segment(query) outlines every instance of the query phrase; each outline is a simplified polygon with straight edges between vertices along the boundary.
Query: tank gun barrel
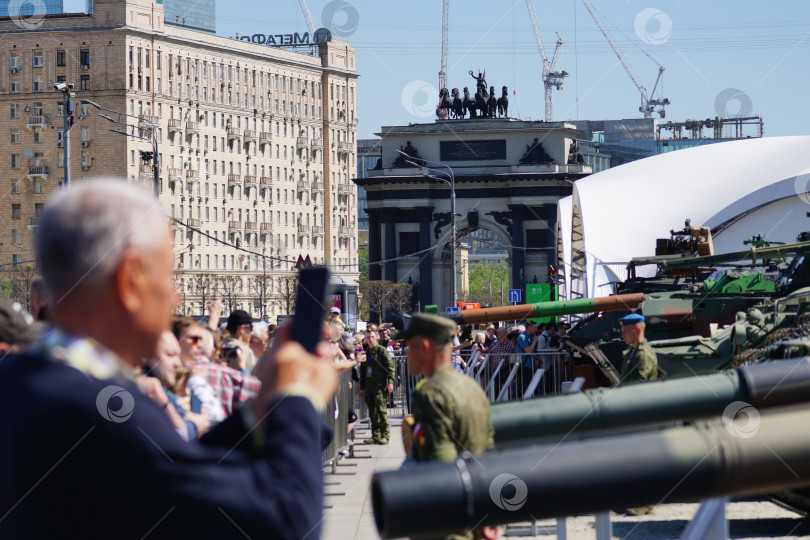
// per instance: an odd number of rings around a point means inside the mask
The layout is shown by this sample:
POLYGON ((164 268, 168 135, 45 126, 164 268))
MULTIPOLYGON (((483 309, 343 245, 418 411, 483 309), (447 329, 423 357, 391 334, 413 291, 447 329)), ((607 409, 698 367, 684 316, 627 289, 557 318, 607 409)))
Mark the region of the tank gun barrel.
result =
POLYGON ((758 408, 770 407, 810 401, 810 357, 741 367, 731 371, 696 377, 687 377, 616 388, 599 388, 582 392, 493 405, 491 411, 496 444, 515 443, 535 438, 567 435, 605 429, 611 429, 709 417, 722 414, 726 407, 733 402, 744 402, 758 408))
POLYGON ((664 503, 693 502, 709 497, 773 492, 810 484, 810 431, 801 428, 810 424, 810 407, 769 408, 754 420, 754 414, 736 416, 742 421, 716 418, 688 426, 505 450, 444 463, 429 463, 404 471, 377 472, 372 479, 372 501, 376 524, 383 538, 449 533, 482 526, 575 515, 664 503))
POLYGON ((553 301, 471 310, 464 310, 457 313, 443 314, 459 324, 471 324, 544 317, 596 312, 619 311, 633 309, 639 306, 644 300, 644 293, 633 293, 597 298, 587 298, 557 301, 553 301))

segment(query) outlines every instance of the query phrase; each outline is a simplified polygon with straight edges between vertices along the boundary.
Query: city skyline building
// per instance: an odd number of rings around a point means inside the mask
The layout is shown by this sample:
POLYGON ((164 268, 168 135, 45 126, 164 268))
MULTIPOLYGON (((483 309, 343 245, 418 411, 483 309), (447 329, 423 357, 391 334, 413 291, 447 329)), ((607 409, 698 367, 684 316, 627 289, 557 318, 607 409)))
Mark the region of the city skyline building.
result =
POLYGON ((224 296, 227 309, 243 308, 257 317, 265 313, 271 321, 291 311, 291 281, 301 263, 325 264, 345 283, 357 279, 356 186, 348 180, 356 169, 356 84, 355 51, 348 42, 336 39, 318 44, 318 56, 278 49, 164 24, 164 5, 150 0, 96 0, 93 13, 46 17, 36 32, 27 31, 9 19, 0 22, 0 106, 7 130, 0 138, 0 149, 8 158, 0 162, 0 177, 6 184, 6 201, 0 208, 2 228, 0 268, 12 269, 33 263, 33 235, 49 195, 63 185, 64 145, 62 100, 51 85, 59 80, 76 85, 71 136, 71 183, 95 176, 117 176, 152 188, 152 164, 142 161, 140 153, 153 151, 150 142, 109 132, 116 128, 148 139, 150 129, 156 129, 160 178, 159 198, 176 225, 175 244, 180 311, 190 315, 205 315, 205 303, 224 296), (82 100, 90 100, 110 110, 126 113, 128 118, 104 113, 128 125, 112 125, 82 100))
POLYGON ((21 2, 14 2, 12 6, 12 0, 0 0, 0 18, 11 17, 27 17, 62 14, 63 12, 63 0, 42 0, 45 9, 45 13, 40 13, 35 4, 29 1, 21 2), (12 8, 12 13, 8 12, 10 7, 12 8))
POLYGON ((212 33, 216 32, 215 0, 160 0, 164 7, 164 21, 166 25, 178 26, 212 33))

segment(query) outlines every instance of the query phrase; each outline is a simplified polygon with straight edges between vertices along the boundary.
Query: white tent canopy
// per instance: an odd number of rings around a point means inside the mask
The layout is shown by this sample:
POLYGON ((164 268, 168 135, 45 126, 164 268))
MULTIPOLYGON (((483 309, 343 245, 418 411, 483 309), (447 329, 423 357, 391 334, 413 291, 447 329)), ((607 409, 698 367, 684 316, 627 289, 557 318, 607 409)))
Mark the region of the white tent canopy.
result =
MULTIPOLYGON (((654 255, 656 238, 669 238, 669 230, 682 228, 686 218, 691 219, 691 224, 721 229, 714 236, 715 252, 743 249, 743 240, 753 234, 762 234, 771 241, 794 242, 799 231, 810 231, 810 192, 810 136, 749 139, 707 145, 668 153, 633 162, 598 173, 576 182, 573 195, 559 201, 559 225, 563 240, 566 279, 571 279, 571 264, 576 265, 578 250, 585 250, 585 279, 578 292, 587 296, 606 296, 612 291, 605 283, 625 279, 624 266, 631 258, 654 255), (577 230, 577 211, 581 219, 581 230, 577 230)), ((566 285, 566 292, 576 291, 577 284, 566 285)))

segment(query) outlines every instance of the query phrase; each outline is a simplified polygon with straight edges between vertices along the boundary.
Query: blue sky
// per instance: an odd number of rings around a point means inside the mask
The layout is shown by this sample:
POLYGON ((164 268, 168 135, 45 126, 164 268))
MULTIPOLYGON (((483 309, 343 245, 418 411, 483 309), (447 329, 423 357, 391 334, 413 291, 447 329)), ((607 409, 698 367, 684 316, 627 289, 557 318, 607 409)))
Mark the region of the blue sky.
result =
MULTIPOLYGON (((678 1, 592 0, 644 86, 650 91, 659 70, 655 60, 665 67, 663 95, 673 102, 667 109, 667 120, 713 117, 725 110, 729 116, 741 111, 765 117, 765 136, 810 134, 810 108, 806 97, 810 88, 810 3, 805 0, 727 1, 683 0, 678 1)), ((440 0, 309 0, 309 7, 315 24, 336 27, 357 48, 359 79, 358 102, 359 136, 369 137, 382 126, 433 120, 440 63, 441 7, 440 0), (331 21, 321 20, 332 10, 331 21)), ((540 57, 524 0, 450 0, 448 87, 475 87, 468 71, 486 70, 488 85, 509 87, 510 115, 542 120, 544 112, 540 57)), ((554 92, 555 120, 637 118, 640 95, 580 0, 533 0, 548 53, 554 52, 555 28, 564 41, 562 68, 570 73, 563 90, 554 92)), ((217 0, 217 33, 221 35, 302 32, 307 28, 297 1, 217 0)), ((67 9, 76 0, 65 0, 67 9)))

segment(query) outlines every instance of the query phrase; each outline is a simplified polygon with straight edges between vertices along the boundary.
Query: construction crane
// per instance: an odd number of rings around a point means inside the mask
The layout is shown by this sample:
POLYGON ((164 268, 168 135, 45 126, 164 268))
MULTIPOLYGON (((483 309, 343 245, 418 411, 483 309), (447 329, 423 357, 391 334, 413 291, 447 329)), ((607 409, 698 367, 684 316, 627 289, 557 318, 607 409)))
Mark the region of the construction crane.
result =
POLYGON ((631 79, 638 89, 641 95, 641 104, 638 110, 643 113, 645 118, 651 118, 654 112, 664 119, 666 115, 665 106, 670 104, 670 100, 666 98, 655 99, 655 95, 665 70, 663 66, 649 56, 648 57, 659 66, 658 76, 655 82, 652 92, 648 95, 646 89, 641 83, 638 77, 607 29, 603 21, 589 0, 582 0, 585 6, 588 10, 631 79))
POLYGON ((534 0, 526 0, 527 6, 543 64, 543 70, 542 75, 545 92, 545 121, 549 122, 553 121, 553 106, 552 91, 555 87, 558 91, 564 88, 564 78, 570 75, 565 71, 556 71, 556 64, 560 55, 563 42, 558 33, 554 32, 557 36, 556 47, 551 62, 548 58, 534 7, 534 0))
MULTIPOLYGON (((448 26, 449 0, 443 0, 442 5, 442 31, 441 54, 441 65, 439 73, 439 91, 447 87, 447 67, 448 45, 448 26)), ((449 114, 448 110, 443 108, 439 110, 439 118, 447 118, 449 114)))
POLYGON ((310 51, 314 54, 315 47, 314 42, 316 29, 312 19, 310 11, 306 2, 306 0, 299 0, 299 4, 305 19, 306 24, 308 28, 310 38, 310 42, 314 44, 310 47, 310 51))

